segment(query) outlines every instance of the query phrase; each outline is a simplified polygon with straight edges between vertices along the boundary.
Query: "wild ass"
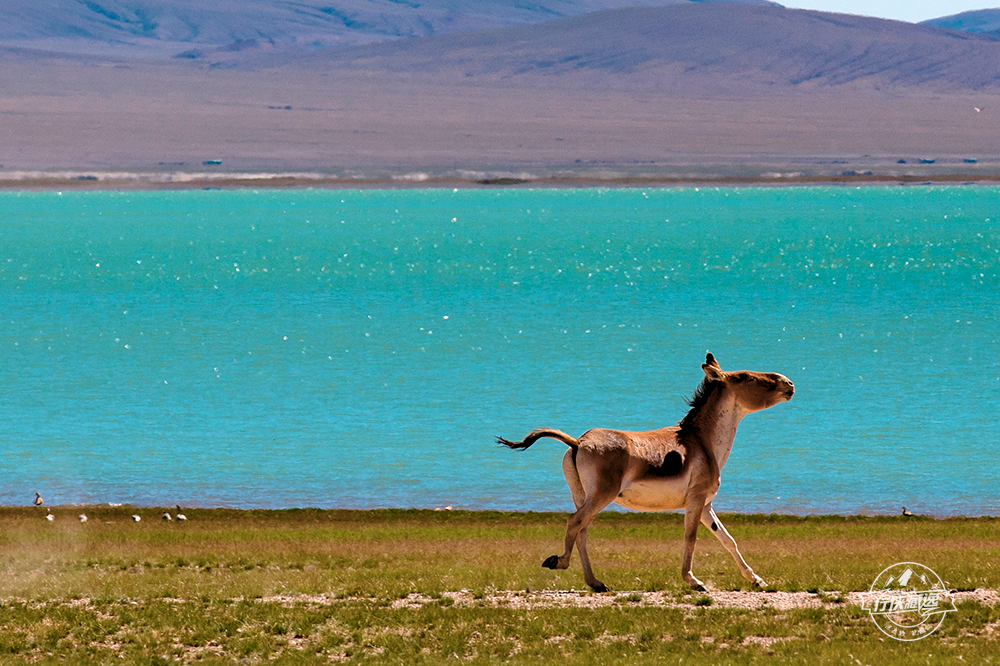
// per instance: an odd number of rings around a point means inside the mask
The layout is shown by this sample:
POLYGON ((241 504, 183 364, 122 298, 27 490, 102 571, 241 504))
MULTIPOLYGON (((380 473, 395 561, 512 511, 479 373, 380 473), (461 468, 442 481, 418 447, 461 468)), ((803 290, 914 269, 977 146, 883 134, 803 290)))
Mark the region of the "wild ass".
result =
POLYGON ((730 455, 739 421, 746 415, 792 399, 794 384, 782 374, 744 371, 724 372, 709 352, 702 367, 705 377, 689 402, 690 410, 677 426, 643 432, 591 429, 577 439, 556 429, 536 429, 518 443, 497 437, 498 442, 512 449, 526 449, 542 437, 559 439, 570 447, 563 459, 563 470, 577 510, 568 520, 564 554, 547 558, 541 566, 552 569, 568 569, 574 543, 578 546, 586 583, 596 592, 607 591, 607 587, 593 575, 587 550, 587 529, 599 512, 612 502, 631 509, 646 511, 685 509, 682 578, 693 588, 704 591, 704 585, 691 571, 699 520, 712 531, 737 562, 744 576, 756 586, 766 586, 765 582, 753 572, 740 553, 736 543, 715 514, 712 504, 721 483, 721 471, 730 455))

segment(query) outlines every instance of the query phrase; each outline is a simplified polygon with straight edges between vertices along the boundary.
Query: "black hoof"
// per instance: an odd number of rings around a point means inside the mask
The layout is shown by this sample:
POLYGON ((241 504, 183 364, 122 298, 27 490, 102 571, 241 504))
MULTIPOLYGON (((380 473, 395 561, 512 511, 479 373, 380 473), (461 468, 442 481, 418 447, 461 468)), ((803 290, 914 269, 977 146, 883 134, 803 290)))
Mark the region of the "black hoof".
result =
POLYGON ((596 593, 604 593, 609 591, 606 585, 600 583, 595 586, 591 586, 593 591, 596 593))
POLYGON ((558 564, 559 559, 557 555, 549 556, 542 564, 542 568, 556 569, 558 564))
POLYGON ((707 588, 703 585, 698 585, 693 587, 694 590, 700 592, 706 592, 707 588))

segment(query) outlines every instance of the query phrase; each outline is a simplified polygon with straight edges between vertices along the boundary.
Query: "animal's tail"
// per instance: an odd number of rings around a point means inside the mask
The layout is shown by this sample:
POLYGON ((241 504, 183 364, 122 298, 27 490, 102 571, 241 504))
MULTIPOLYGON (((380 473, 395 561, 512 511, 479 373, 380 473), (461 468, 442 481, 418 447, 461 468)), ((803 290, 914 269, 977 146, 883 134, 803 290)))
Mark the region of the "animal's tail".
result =
POLYGON ((546 428, 541 428, 533 431, 526 436, 522 441, 517 442, 513 442, 497 436, 497 443, 504 445, 512 449, 527 449, 539 439, 547 437, 557 439, 563 442, 575 450, 579 445, 579 440, 559 430, 546 428))

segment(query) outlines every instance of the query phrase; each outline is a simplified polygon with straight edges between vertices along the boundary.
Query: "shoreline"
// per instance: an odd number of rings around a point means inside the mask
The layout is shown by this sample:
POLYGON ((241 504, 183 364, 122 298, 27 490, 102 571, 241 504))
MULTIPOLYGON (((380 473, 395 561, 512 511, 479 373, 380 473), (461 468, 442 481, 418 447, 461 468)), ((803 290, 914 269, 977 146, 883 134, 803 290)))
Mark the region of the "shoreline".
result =
POLYGON ((963 185, 1000 186, 1000 173, 934 173, 915 175, 872 174, 817 175, 783 174, 756 176, 584 176, 498 177, 472 178, 456 176, 429 176, 422 174, 387 177, 352 177, 264 174, 151 175, 145 174, 128 177, 99 177, 83 173, 77 176, 35 176, 11 178, 0 175, 0 191, 48 191, 53 190, 98 191, 220 190, 253 189, 419 189, 450 188, 476 189, 487 188, 618 188, 641 187, 705 187, 852 186, 963 185))

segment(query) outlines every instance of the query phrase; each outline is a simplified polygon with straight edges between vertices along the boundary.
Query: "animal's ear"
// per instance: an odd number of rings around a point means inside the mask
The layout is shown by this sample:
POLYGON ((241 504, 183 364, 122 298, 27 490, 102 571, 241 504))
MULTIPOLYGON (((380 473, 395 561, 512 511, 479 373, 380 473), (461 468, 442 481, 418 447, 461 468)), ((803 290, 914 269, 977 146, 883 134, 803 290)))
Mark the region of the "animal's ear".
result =
POLYGON ((722 381, 724 377, 724 373, 720 369, 715 366, 710 365, 706 363, 702 365, 703 370, 708 378, 718 381, 722 381))
POLYGON ((706 357, 706 361, 702 366, 702 368, 708 378, 713 380, 720 381, 724 379, 724 373, 715 358, 711 353, 708 353, 706 357))

